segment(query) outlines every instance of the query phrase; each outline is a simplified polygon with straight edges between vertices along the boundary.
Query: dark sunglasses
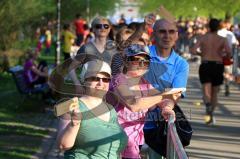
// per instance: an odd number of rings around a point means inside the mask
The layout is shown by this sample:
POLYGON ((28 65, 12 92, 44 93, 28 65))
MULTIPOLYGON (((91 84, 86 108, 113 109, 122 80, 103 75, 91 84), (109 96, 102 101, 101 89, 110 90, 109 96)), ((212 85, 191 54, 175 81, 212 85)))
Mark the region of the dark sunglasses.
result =
POLYGON ((175 34, 177 31, 178 30, 171 29, 169 30, 161 29, 157 31, 161 34, 167 34, 167 33, 171 35, 175 34))
POLYGON ((86 78, 86 81, 93 82, 100 82, 101 79, 104 83, 106 83, 110 82, 111 79, 110 78, 106 78, 94 77, 93 77, 86 78))
POLYGON ((109 29, 110 27, 110 25, 108 24, 95 24, 94 28, 95 27, 97 29, 109 29))
POLYGON ((129 59, 128 57, 128 62, 129 62, 133 65, 138 65, 136 66, 144 67, 149 66, 150 63, 149 59, 143 59, 131 57, 129 59))
POLYGON ((137 56, 131 56, 127 57, 127 61, 150 61, 150 57, 146 55, 145 54, 144 59, 136 57, 137 56))

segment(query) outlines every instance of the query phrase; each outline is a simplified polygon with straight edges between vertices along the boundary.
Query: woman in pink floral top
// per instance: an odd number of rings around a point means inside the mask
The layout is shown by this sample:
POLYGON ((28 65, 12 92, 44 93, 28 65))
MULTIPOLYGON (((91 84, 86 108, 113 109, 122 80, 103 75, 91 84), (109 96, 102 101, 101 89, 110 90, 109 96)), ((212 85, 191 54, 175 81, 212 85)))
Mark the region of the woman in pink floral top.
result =
MULTIPOLYGON (((163 103, 163 96, 155 89, 145 80, 143 79, 143 75, 147 72, 150 61, 149 51, 148 51, 147 47, 137 44, 133 44, 125 49, 126 57, 126 64, 124 67, 123 73, 118 74, 113 78, 110 89, 117 95, 119 101, 116 105, 116 110, 118 114, 118 119, 119 123, 124 129, 124 130, 128 136, 128 145, 122 153, 122 159, 140 159, 140 148, 144 143, 144 138, 143 129, 146 112, 147 112, 149 108, 153 107, 156 105, 162 108, 166 106, 173 108, 174 103, 170 100, 168 100, 163 103)), ((163 109, 167 111, 163 112, 169 114, 174 114, 174 111, 171 109, 163 109)))

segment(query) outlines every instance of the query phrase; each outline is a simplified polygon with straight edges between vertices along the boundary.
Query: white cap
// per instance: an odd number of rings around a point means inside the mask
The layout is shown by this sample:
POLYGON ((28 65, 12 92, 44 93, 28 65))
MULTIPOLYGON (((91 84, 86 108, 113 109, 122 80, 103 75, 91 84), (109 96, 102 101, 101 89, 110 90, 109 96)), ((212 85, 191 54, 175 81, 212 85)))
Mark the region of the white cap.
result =
POLYGON ((84 64, 82 69, 81 74, 80 76, 83 81, 87 78, 90 77, 95 76, 99 73, 103 72, 109 74, 110 77, 111 75, 111 68, 108 63, 105 62, 100 60, 93 60, 91 61, 90 61, 84 64))

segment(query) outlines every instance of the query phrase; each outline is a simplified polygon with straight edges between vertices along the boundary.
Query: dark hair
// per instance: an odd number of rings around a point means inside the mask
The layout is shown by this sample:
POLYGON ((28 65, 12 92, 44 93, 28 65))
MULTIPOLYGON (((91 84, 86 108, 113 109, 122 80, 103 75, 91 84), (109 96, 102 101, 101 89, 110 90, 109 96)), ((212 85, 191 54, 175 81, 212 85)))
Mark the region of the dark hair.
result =
POLYGON ((66 30, 70 28, 70 25, 68 24, 64 24, 63 27, 64 30, 66 30))
POLYGON ((90 29, 89 28, 88 24, 84 24, 83 26, 84 30, 90 29))
POLYGON ((81 14, 77 13, 75 17, 78 18, 82 17, 81 16, 81 14))
POLYGON ((137 27, 138 29, 141 24, 142 23, 134 22, 133 22, 129 24, 128 27, 129 28, 133 30, 134 31, 136 31, 137 27))
POLYGON ((210 19, 209 23, 209 27, 211 32, 215 32, 219 29, 220 23, 221 22, 217 19, 213 18, 214 19, 210 19))
POLYGON ((131 29, 130 29, 126 26, 123 27, 117 31, 116 35, 116 39, 115 39, 117 43, 118 44, 122 42, 123 40, 123 38, 122 38, 124 34, 133 34, 134 31, 131 29))

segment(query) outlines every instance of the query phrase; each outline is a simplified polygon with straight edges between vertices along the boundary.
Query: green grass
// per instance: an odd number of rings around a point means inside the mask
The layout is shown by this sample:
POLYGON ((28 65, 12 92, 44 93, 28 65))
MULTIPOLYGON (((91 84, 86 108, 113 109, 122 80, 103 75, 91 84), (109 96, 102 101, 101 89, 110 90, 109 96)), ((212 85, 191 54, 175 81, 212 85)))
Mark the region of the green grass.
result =
POLYGON ((5 74, 0 74, 0 82, 1 80, 0 85, 0 93, 1 91, 0 95, 4 92, 8 91, 15 90, 15 86, 13 82, 13 79, 11 78, 11 74, 3 73, 5 74))
POLYGON ((47 136, 50 132, 51 124, 52 119, 53 121, 54 116, 50 114, 46 114, 41 112, 44 103, 36 97, 31 99, 28 99, 21 104, 22 97, 17 91, 13 80, 11 74, 3 73, 5 74, 0 74, 0 136, 0 158, 9 159, 29 159, 34 154, 38 152, 43 138, 47 136))
MULTIPOLYGON (((51 127, 51 121, 53 121, 54 116, 51 114, 46 114, 42 112, 44 103, 38 96, 34 96, 23 101, 23 96, 19 94, 16 88, 15 83, 13 79, 11 74, 4 72, 6 73, 0 73, 0 136, 0 159, 28 159, 38 152, 43 138, 47 136, 53 129, 51 127)), ((51 49, 51 53, 47 56, 44 52, 44 47, 39 57, 39 60, 46 60, 48 64, 54 64, 55 62, 54 48, 51 49)), ((63 56, 61 53, 61 61, 63 61, 63 56)), ((19 59, 15 59, 16 61, 19 59)))

